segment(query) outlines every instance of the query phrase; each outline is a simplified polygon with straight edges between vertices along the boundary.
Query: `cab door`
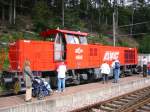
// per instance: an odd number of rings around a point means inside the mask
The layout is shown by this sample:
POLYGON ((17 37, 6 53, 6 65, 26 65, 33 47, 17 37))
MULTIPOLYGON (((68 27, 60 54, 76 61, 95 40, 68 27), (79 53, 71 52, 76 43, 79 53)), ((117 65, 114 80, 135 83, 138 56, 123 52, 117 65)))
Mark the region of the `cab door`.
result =
POLYGON ((66 48, 66 44, 64 36, 62 33, 57 33, 55 38, 54 49, 54 61, 61 61, 65 60, 66 56, 65 55, 66 48))

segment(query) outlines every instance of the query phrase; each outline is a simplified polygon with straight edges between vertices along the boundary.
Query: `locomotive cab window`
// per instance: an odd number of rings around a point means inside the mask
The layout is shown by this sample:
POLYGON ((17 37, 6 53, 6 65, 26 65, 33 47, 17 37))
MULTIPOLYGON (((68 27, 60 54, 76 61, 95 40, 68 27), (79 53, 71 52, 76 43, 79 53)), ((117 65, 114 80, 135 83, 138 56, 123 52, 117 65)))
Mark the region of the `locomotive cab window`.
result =
POLYGON ((79 36, 80 42, 82 44, 87 44, 87 38, 84 36, 79 36))
POLYGON ((65 50, 66 52, 66 42, 63 34, 61 33, 57 33, 55 37, 54 51, 54 60, 57 61, 61 61, 66 59, 65 50))
POLYGON ((68 34, 66 36, 66 40, 68 44, 79 44, 80 42, 79 43, 79 38, 77 36, 68 34))

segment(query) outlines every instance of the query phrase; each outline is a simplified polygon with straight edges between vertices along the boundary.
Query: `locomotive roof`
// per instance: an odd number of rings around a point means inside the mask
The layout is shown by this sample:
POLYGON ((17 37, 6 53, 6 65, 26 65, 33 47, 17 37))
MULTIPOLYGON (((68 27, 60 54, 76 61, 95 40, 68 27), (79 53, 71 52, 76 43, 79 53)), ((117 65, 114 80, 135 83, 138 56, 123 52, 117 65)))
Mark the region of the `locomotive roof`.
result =
POLYGON ((48 37, 49 35, 59 33, 60 32, 66 34, 71 34, 76 35, 87 36, 89 34, 87 33, 78 31, 74 31, 64 30, 58 29, 50 30, 50 29, 42 32, 40 32, 40 36, 44 37, 48 37))

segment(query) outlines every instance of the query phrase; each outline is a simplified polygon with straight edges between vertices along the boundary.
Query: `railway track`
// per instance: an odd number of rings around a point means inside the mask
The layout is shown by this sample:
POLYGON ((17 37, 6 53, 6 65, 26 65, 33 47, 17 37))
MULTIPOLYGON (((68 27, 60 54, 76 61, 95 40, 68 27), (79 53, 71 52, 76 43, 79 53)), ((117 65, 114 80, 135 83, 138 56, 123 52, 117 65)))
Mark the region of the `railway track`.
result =
POLYGON ((94 104, 81 108, 71 111, 72 112, 150 112, 150 87, 147 87, 133 92, 131 93, 130 93, 117 97, 114 98, 103 102, 101 102, 94 104))

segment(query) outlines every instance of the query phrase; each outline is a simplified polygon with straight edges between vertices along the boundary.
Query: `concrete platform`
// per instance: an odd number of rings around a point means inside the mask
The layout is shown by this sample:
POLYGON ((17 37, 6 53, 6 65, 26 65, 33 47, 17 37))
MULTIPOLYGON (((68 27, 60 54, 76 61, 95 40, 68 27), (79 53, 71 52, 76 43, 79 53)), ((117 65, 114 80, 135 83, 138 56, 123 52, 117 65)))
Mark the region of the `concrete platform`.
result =
POLYGON ((70 87, 66 88, 66 91, 62 93, 55 93, 52 95, 47 97, 46 96, 44 100, 37 100, 35 97, 32 102, 28 103, 24 102, 24 95, 15 96, 7 97, 0 98, 0 112, 67 112, 79 107, 80 107, 97 102, 107 100, 114 97, 130 92, 135 91, 135 90, 149 86, 150 86, 150 76, 146 77, 148 78, 143 78, 142 75, 137 75, 135 76, 123 78, 120 79, 119 83, 112 83, 111 79, 107 84, 102 84, 102 82, 93 83, 77 86, 70 87))

